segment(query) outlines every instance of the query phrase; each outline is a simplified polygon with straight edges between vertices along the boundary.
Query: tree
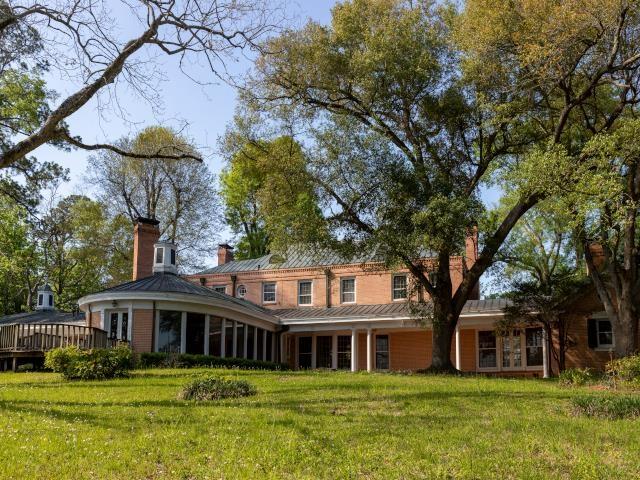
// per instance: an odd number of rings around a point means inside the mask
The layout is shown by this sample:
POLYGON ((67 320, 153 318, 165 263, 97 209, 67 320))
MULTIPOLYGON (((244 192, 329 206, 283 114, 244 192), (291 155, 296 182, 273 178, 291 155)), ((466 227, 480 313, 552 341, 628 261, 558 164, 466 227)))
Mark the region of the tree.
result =
POLYGON ((639 314, 636 304, 640 289, 638 238, 638 218, 640 202, 640 149, 636 141, 640 133, 640 120, 627 118, 615 131, 593 137, 585 151, 588 161, 575 172, 576 179, 574 188, 567 192, 565 199, 565 209, 574 214, 590 277, 612 325, 615 339, 615 352, 617 356, 626 356, 638 351, 639 314))
POLYGON ((123 216, 109 217, 104 206, 86 197, 73 195, 62 199, 40 220, 36 237, 38 248, 42 251, 43 275, 50 283, 56 295, 57 308, 70 311, 80 297, 108 286, 123 282, 131 278, 132 253, 132 234, 130 224, 123 216))
MULTIPOLYGON (((56 106, 45 112, 24 131, 9 123, 2 123, 3 135, 17 139, 0 152, 0 169, 14 166, 41 145, 51 143, 92 150, 106 149, 138 158, 194 158, 189 152, 167 154, 160 151, 149 153, 124 152, 118 146, 106 144, 87 144, 70 132, 65 120, 105 89, 119 81, 124 81, 146 100, 158 101, 151 92, 157 91, 154 84, 159 78, 152 60, 157 52, 178 57, 181 66, 185 66, 197 57, 205 62, 212 74, 222 77, 225 60, 233 58, 234 53, 245 48, 257 48, 256 40, 273 28, 270 19, 273 10, 267 2, 210 0, 201 2, 192 0, 173 1, 149 0, 138 2, 121 2, 119 6, 138 27, 138 33, 126 41, 120 39, 121 34, 106 3, 93 0, 68 1, 46 4, 28 0, 1 0, 0 5, 0 36, 3 40, 2 46, 18 41, 25 31, 44 49, 41 57, 45 57, 67 78, 78 79, 78 89, 61 100, 56 106)), ((34 61, 33 52, 27 49, 12 56, 3 53, 0 60, 26 63, 34 61)))
MULTIPOLYGON (((8 151, 15 146, 16 135, 29 135, 50 113, 49 103, 53 97, 53 93, 46 88, 42 76, 48 65, 39 56, 43 47, 40 37, 35 29, 27 25, 14 24, 0 32, 0 152, 8 151)), ((66 172, 53 162, 39 162, 32 156, 25 155, 13 162, 8 168, 0 169, 0 195, 5 195, 32 212, 40 200, 40 191, 49 186, 52 182, 66 178, 66 172)), ((5 1, 0 1, 0 18, 4 18, 9 8, 5 1)))
MULTIPOLYGON (((514 328, 521 328, 522 323, 543 326, 547 337, 557 340, 550 343, 550 350, 561 372, 565 369, 567 351, 572 345, 570 337, 570 318, 564 314, 566 302, 587 284, 588 280, 580 270, 582 263, 577 259, 571 218, 567 216, 557 202, 551 203, 547 201, 539 204, 524 215, 512 231, 496 256, 494 276, 500 278, 501 287, 507 290, 506 296, 512 303, 505 308, 505 316, 495 324, 498 334, 503 334, 514 328)), ((496 216, 501 217, 500 211, 509 208, 509 195, 506 194, 496 216)))
POLYGON ((323 197, 333 243, 353 249, 372 247, 390 263, 402 263, 429 295, 431 303, 433 369, 453 369, 450 358, 451 341, 461 310, 517 220, 540 200, 551 194, 550 189, 561 173, 551 167, 570 158, 578 158, 583 142, 574 141, 610 128, 633 101, 637 79, 639 54, 637 6, 613 2, 603 7, 592 1, 588 15, 583 12, 583 2, 550 2, 469 0, 462 15, 431 1, 354 0, 335 6, 330 27, 311 22, 299 30, 286 32, 267 43, 270 54, 259 57, 251 90, 255 92, 256 102, 302 113, 297 119, 310 118, 314 125, 324 123, 330 147, 320 150, 335 155, 310 172, 323 197), (462 251, 463 239, 482 210, 478 194, 479 185, 495 170, 512 168, 528 174, 518 186, 518 199, 492 232, 484 232, 484 245, 475 263, 462 261, 462 283, 453 286, 449 259, 462 251), (349 155, 340 145, 350 149, 355 142, 363 155, 349 155), (424 251, 434 251, 433 259, 424 264, 424 251), (373 152, 366 146, 383 144, 386 149, 373 152))
POLYGON ((237 258, 255 258, 270 252, 271 239, 279 240, 290 229, 296 229, 296 220, 304 214, 308 221, 319 215, 317 203, 312 183, 308 179, 305 172, 306 160, 299 144, 289 136, 283 136, 270 140, 254 140, 243 138, 244 143, 240 148, 236 147, 221 175, 221 192, 225 205, 225 217, 234 234, 240 235, 236 250, 237 258))
POLYGON ((17 205, 9 199, 0 196, 0 315, 6 315, 19 312, 29 308, 32 302, 32 297, 41 278, 41 257, 36 245, 32 240, 32 227, 29 223, 25 209, 17 205))
MULTIPOLYGON (((98 189, 100 199, 108 206, 114 215, 124 214, 134 223, 139 216, 160 220, 161 233, 164 237, 178 244, 181 252, 181 266, 200 266, 204 255, 210 254, 215 243, 216 233, 219 226, 218 199, 215 189, 215 180, 205 164, 189 159, 173 160, 162 157, 143 159, 125 157, 109 150, 89 159, 90 182, 98 189)), ((130 151, 147 156, 159 151, 169 154, 176 152, 193 152, 193 156, 197 155, 195 148, 183 137, 166 127, 147 127, 132 139, 121 139, 118 143, 130 151)))

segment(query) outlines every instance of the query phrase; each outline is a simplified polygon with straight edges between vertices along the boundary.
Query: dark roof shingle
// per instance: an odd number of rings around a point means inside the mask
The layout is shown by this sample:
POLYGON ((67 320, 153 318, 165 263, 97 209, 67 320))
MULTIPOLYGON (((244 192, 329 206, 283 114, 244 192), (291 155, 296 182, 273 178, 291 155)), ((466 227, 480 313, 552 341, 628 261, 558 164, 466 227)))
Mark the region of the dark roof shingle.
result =
POLYGON ((15 324, 49 324, 53 323, 76 324, 85 324, 85 317, 84 312, 69 313, 56 310, 41 310, 39 311, 27 312, 8 315, 0 317, 0 325, 15 324))

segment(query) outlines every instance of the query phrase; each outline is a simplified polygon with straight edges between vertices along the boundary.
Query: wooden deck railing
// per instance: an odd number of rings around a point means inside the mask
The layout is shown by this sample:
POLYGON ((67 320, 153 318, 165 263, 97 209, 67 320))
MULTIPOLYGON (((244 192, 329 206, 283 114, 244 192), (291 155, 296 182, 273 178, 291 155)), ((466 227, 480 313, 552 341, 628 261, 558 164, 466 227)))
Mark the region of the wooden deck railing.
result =
POLYGON ((11 324, 0 326, 0 352, 29 352, 46 351, 58 347, 73 345, 83 349, 112 347, 113 341, 107 338, 107 332, 103 330, 93 327, 64 324, 11 324))

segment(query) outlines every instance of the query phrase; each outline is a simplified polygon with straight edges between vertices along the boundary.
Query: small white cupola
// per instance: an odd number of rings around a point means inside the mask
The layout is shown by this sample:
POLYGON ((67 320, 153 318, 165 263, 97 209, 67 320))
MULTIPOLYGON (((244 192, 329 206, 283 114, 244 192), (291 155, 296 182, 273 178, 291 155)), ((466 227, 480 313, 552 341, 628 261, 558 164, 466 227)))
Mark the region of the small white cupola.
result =
POLYGON ((52 290, 49 284, 45 282, 44 286, 40 287, 37 292, 37 299, 36 310, 54 310, 54 295, 52 290))
POLYGON ((161 241, 154 244, 154 254, 153 273, 166 273, 177 274, 176 257, 176 251, 177 247, 174 243, 166 241, 161 241))

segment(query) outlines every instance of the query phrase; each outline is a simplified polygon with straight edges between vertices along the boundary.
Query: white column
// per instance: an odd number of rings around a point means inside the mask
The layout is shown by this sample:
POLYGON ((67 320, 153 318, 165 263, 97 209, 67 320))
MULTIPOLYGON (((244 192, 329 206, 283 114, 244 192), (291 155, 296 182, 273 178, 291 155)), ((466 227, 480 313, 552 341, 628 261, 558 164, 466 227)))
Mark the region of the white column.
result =
POLYGON ((370 372, 374 370, 373 357, 374 359, 373 350, 373 333, 371 328, 367 328, 367 371, 370 372))
POLYGON ((133 303, 132 301, 129 305, 128 310, 128 317, 127 334, 127 338, 131 345, 132 339, 132 334, 133 314, 133 303))
POLYGON ((248 337, 248 331, 249 327, 246 323, 243 328, 243 358, 247 359, 248 357, 247 353, 248 337))
POLYGON ((317 363, 316 342, 316 336, 314 333, 312 336, 312 349, 311 368, 313 369, 317 368, 317 363))
POLYGON ((353 372, 357 371, 358 367, 358 356, 357 347, 358 337, 357 330, 353 327, 351 334, 351 371, 353 372))
POLYGON ((337 355, 337 346, 338 344, 337 339, 337 335, 334 334, 332 337, 332 369, 335 370, 338 368, 337 355))
POLYGON ((180 353, 182 354, 186 353, 186 343, 187 321, 187 312, 182 312, 181 319, 181 334, 180 349, 180 353))
POLYGON ((258 347, 257 349, 258 343, 258 328, 256 327, 251 327, 253 330, 253 358, 254 360, 258 360, 258 347))
POLYGON ((157 309, 155 313, 154 324, 154 352, 158 352, 159 345, 158 347, 159 334, 159 319, 160 313, 157 309))
POLYGON ((543 378, 549 378, 550 376, 549 362, 548 347, 548 337, 545 329, 543 327, 543 339, 542 343, 543 353, 543 378))
POLYGON ((455 331, 455 367, 457 370, 461 370, 461 338, 460 329, 459 325, 457 325, 455 331))
MULTIPOLYGON (((282 363, 286 363, 286 353, 285 349, 286 343, 286 334, 281 332, 280 337, 280 362, 282 363)), ((275 360, 275 351, 272 347, 272 360, 275 360)), ((266 337, 266 330, 265 332, 265 339, 266 337)), ((266 342, 265 340, 265 344, 266 346, 266 342)))
POLYGON ((226 354, 225 350, 226 346, 226 319, 222 317, 221 324, 221 347, 220 354, 221 358, 225 358, 226 354))
POLYGON ((232 357, 235 358, 237 357, 237 323, 234 319, 232 322, 233 327, 232 340, 232 357))
POLYGON ((263 329, 261 330, 263 333, 263 337, 262 341, 263 345, 262 349, 263 351, 262 356, 262 360, 265 361, 266 361, 267 357, 267 331, 263 329))
POLYGON ((210 324, 210 315, 205 315, 204 332, 204 354, 209 356, 210 352, 209 336, 210 324))

